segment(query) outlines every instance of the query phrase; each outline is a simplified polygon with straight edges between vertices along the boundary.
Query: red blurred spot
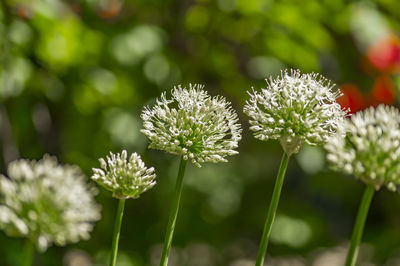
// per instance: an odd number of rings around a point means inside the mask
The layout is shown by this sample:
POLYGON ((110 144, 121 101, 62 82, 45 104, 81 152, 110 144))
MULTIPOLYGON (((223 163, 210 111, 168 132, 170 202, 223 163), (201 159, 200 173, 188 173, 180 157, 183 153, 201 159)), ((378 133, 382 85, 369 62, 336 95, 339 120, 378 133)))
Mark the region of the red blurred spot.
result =
POLYGON ((342 96, 337 99, 337 101, 341 106, 341 107, 346 109, 350 109, 350 113, 354 113, 363 109, 365 105, 363 99, 363 95, 357 86, 353 84, 343 84, 340 89, 343 94, 342 96))
POLYGON ((392 105, 395 103, 396 97, 396 92, 395 87, 391 78, 387 75, 382 75, 375 79, 375 81, 372 90, 372 94, 374 98, 379 102, 377 103, 383 103, 388 105, 392 105))
POLYGON ((106 19, 111 18, 116 16, 120 13, 122 6, 122 4, 120 0, 109 0, 106 6, 106 7, 100 9, 98 12, 99 17, 106 19))
POLYGON ((16 11, 18 16, 23 19, 27 19, 31 18, 32 14, 32 10, 26 5, 22 4, 19 4, 17 7, 16 11))
POLYGON ((397 36, 392 34, 380 40, 371 46, 368 50, 366 55, 371 65, 379 71, 384 72, 392 72, 390 73, 396 72, 400 70, 400 42, 397 36))

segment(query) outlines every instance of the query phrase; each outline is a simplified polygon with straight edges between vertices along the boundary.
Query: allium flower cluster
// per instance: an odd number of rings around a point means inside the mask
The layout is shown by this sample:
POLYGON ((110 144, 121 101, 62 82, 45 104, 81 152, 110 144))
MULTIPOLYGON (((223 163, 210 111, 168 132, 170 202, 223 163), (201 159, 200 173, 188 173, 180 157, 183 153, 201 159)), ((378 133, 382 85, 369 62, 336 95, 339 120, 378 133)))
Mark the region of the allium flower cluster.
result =
POLYGON ((110 155, 106 157, 106 160, 99 158, 101 169, 95 168, 93 169, 94 173, 92 179, 105 188, 113 193, 114 197, 122 199, 133 198, 137 198, 144 192, 152 188, 156 183, 155 179, 156 175, 153 167, 147 168, 139 155, 133 152, 128 160, 127 152, 124 149, 120 155, 120 153, 114 154, 110 152, 110 155))
POLYGON ((279 140, 283 148, 288 155, 298 152, 303 144, 318 145, 324 143, 328 137, 334 134, 341 125, 346 113, 341 108, 336 101, 341 92, 332 90, 333 86, 328 80, 317 74, 302 74, 297 70, 291 70, 290 74, 286 71, 281 71, 281 76, 275 79, 271 78, 267 81, 267 89, 261 89, 261 92, 253 91, 244 108, 244 113, 250 117, 250 129, 254 132, 254 136, 261 140, 275 139, 279 140))
POLYGON ((339 135, 331 137, 325 146, 328 153, 327 158, 334 170, 340 171, 352 175, 368 184, 372 184, 377 190, 384 186, 392 191, 396 191, 397 187, 400 183, 400 115, 397 108, 381 105, 376 108, 371 107, 366 110, 357 113, 345 121, 346 138, 339 135))
POLYGON ((161 150, 174 154, 183 156, 185 160, 190 159, 198 168, 202 162, 226 162, 227 155, 233 155, 239 153, 235 150, 238 146, 238 142, 241 138, 241 129, 236 112, 232 108, 227 100, 220 96, 213 97, 209 96, 207 92, 203 90, 204 85, 192 85, 187 89, 180 86, 176 87, 172 90, 172 99, 167 99, 164 92, 158 100, 153 108, 145 107, 141 116, 144 122, 144 129, 141 130, 150 140, 149 148, 161 150))
POLYGON ((4 230, 9 236, 22 236, 31 239, 40 251, 44 251, 53 243, 60 246, 70 243, 77 242, 81 239, 88 239, 93 228, 93 223, 101 218, 100 207, 94 200, 94 196, 97 190, 86 183, 86 178, 77 166, 67 165, 59 165, 56 158, 46 155, 39 161, 18 160, 8 164, 8 177, 0 176, 0 229, 4 230))

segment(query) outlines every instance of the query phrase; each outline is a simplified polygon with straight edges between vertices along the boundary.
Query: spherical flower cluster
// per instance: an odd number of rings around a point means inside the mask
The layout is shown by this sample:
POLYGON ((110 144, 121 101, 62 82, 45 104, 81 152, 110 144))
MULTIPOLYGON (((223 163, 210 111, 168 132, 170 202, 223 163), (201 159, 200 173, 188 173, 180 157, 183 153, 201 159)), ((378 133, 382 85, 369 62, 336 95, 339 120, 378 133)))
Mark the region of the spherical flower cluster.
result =
POLYGON ((155 179, 156 175, 153 167, 147 168, 139 155, 133 152, 128 160, 127 152, 124 149, 120 155, 120 153, 114 154, 110 152, 110 155, 106 157, 106 160, 99 158, 101 169, 95 168, 93 169, 94 173, 92 179, 105 188, 113 193, 113 196, 120 199, 137 198, 144 192, 152 188, 156 183, 155 179))
POLYGON ((244 108, 244 113, 250 117, 250 129, 254 132, 254 136, 261 140, 275 139, 279 140, 283 148, 288 155, 298 152, 303 144, 318 145, 324 143, 328 137, 334 134, 341 125, 346 113, 341 108, 336 101, 341 92, 332 90, 332 85, 328 80, 317 74, 302 74, 297 70, 291 70, 290 74, 286 71, 282 71, 281 76, 275 79, 270 78, 267 82, 267 88, 260 91, 262 92, 253 91, 244 108))
POLYGON ((53 243, 60 246, 70 243, 77 242, 81 239, 88 239, 93 228, 93 223, 101 218, 100 207, 94 200, 94 196, 97 190, 86 183, 86 178, 77 166, 67 165, 59 165, 56 158, 46 155, 39 161, 17 160, 8 165, 8 177, 0 176, 0 229, 4 230, 9 236, 22 236, 31 239, 40 251, 44 251, 53 243))
POLYGON ((345 139, 340 135, 336 135, 330 138, 325 147, 327 151, 327 158, 334 170, 341 171, 355 176, 355 178, 360 179, 366 183, 374 186, 376 190, 380 189, 383 185, 392 191, 396 191, 399 184, 400 186, 400 115, 398 110, 394 107, 381 105, 374 109, 373 107, 355 114, 351 118, 346 120, 344 129, 347 133, 345 139))
POLYGON ((141 115, 144 122, 144 129, 141 130, 150 140, 149 148, 163 150, 170 153, 183 156, 185 160, 190 159, 196 166, 200 167, 202 162, 226 162, 227 155, 233 155, 239 153, 235 150, 238 146, 238 142, 241 138, 241 129, 236 112, 232 108, 229 102, 224 98, 219 96, 211 97, 203 89, 203 85, 192 85, 187 89, 180 86, 176 87, 172 90, 172 99, 167 99, 164 92, 158 100, 152 109, 146 106, 141 115))

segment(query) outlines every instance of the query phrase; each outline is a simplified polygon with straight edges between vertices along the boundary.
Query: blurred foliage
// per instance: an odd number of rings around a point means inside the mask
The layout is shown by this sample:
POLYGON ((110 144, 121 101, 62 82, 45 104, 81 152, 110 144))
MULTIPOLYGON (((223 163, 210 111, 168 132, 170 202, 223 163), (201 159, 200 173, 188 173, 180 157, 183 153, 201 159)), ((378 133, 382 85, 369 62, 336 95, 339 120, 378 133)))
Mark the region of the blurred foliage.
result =
MULTIPOLYGON (((118 266, 158 265, 177 168, 178 158, 158 151, 147 150, 147 139, 138 131, 141 127, 140 113, 144 105, 153 103, 161 91, 170 90, 175 84, 203 83, 212 95, 222 94, 232 101, 240 116, 244 131, 239 154, 227 163, 206 166, 200 169, 188 167, 182 205, 175 235, 170 265, 223 265, 242 266, 251 265, 255 255, 282 150, 277 143, 256 141, 247 129, 248 124, 241 110, 247 97, 246 90, 265 86, 263 79, 289 67, 298 68, 305 72, 317 71, 344 88, 341 104, 355 111, 382 102, 395 105, 400 85, 399 71, 400 67, 400 2, 396 0, 381 0, 352 3, 342 0, 197 0, 175 1, 153 0, 0 0, 0 169, 3 174, 9 161, 20 157, 36 159, 47 153, 57 155, 62 162, 78 164, 90 176, 92 167, 98 167, 97 158, 102 157, 110 150, 117 152, 123 148, 142 154, 146 164, 155 166, 158 177, 158 186, 138 199, 128 201, 122 228, 118 266)), ((271 265, 339 265, 343 259, 363 187, 360 183, 327 170, 323 150, 306 146, 290 163, 269 250, 271 265)), ((400 195, 383 191, 376 195, 368 218, 360 260, 378 265, 400 265, 400 195)), ((35 265, 106 265, 117 202, 103 189, 97 199, 103 206, 103 219, 98 222, 90 240, 63 248, 53 247, 44 254, 36 254, 35 265)), ((21 258, 22 240, 8 238, 0 232, 0 266, 17 265, 21 258)))

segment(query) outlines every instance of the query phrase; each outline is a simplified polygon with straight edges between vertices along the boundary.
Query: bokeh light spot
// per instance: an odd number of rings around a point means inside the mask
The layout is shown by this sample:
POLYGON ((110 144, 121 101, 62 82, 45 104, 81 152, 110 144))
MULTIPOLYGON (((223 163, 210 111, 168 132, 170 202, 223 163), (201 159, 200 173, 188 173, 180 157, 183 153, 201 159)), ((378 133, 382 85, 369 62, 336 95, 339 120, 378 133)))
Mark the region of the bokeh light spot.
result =
POLYGON ((325 165, 325 156, 323 151, 318 147, 308 145, 304 145, 300 150, 300 151, 297 155, 297 159, 299 163, 301 168, 308 174, 313 174, 317 173, 323 169, 325 165))
POLYGON ((312 230, 309 224, 304 221, 300 219, 297 219, 282 215, 277 215, 270 237, 271 241, 277 244, 284 244, 292 247, 297 248, 304 246, 311 238, 312 234, 312 230))

